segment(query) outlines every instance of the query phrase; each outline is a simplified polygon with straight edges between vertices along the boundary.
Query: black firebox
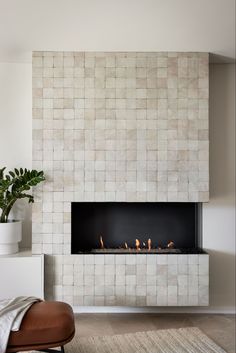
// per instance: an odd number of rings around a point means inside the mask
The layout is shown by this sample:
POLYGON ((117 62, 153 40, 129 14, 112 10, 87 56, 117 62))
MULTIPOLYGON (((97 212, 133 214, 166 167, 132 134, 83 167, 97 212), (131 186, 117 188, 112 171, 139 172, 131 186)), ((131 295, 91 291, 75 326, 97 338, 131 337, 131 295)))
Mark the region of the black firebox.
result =
POLYGON ((185 253, 183 252, 196 253, 201 252, 201 204, 189 202, 188 203, 158 202, 92 202, 72 202, 72 224, 71 229, 72 239, 71 254, 90 253, 100 254, 107 253, 113 253, 117 254, 124 253, 185 253))

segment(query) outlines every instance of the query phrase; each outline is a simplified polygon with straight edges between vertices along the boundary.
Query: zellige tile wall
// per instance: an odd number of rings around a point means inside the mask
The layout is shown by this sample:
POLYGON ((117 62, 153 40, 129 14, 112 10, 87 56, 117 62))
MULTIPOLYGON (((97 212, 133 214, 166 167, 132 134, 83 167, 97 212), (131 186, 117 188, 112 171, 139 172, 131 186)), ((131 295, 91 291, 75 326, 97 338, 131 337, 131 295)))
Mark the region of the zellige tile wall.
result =
MULTIPOLYGON (((47 290, 53 290, 63 269, 63 278, 69 270, 63 265, 70 253, 71 237, 71 201, 155 201, 206 202, 209 198, 208 107, 208 53, 181 53, 169 52, 157 53, 135 52, 118 53, 88 52, 33 52, 33 168, 44 169, 47 180, 34 191, 32 249, 34 254, 44 253, 54 256, 47 259, 54 262, 54 266, 47 266, 46 281, 53 278, 47 290)), ((77 263, 79 256, 72 256, 73 262, 77 263)), ((60 282, 63 289, 68 290, 66 283, 60 282)), ((73 287, 77 288, 73 278, 73 287)), ((76 265, 72 269, 76 273, 76 265)))
POLYGON ((70 254, 70 201, 192 201, 201 202, 208 201, 209 195, 208 112, 208 53, 162 53, 130 52, 126 53, 80 52, 33 52, 33 167, 45 170, 47 180, 36 192, 37 196, 33 211, 33 252, 56 254, 70 254))

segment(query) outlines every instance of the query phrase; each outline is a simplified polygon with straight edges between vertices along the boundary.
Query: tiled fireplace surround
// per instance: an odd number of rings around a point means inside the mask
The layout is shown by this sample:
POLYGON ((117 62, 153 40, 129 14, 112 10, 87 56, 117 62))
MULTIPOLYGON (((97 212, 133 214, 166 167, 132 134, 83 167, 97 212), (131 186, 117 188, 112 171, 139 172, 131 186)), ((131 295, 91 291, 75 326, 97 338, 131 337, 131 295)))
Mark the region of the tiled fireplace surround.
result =
POLYGON ((34 191, 32 249, 34 254, 45 253, 46 257, 45 279, 46 283, 46 297, 66 301, 73 305, 185 306, 208 305, 209 270, 207 254, 193 255, 70 255, 71 239, 71 201, 191 202, 207 202, 209 198, 208 115, 208 53, 161 53, 129 52, 124 53, 60 52, 34 52, 33 57, 33 167, 45 171, 48 180, 34 191))

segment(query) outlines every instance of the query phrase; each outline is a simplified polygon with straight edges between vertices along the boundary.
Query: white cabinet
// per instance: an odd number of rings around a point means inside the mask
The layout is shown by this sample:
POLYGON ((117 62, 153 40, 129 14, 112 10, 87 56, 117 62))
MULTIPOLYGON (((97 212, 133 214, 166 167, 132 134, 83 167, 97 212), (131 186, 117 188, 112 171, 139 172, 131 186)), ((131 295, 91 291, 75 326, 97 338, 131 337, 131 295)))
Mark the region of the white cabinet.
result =
POLYGON ((44 299, 44 255, 32 255, 30 251, 22 251, 18 253, 13 255, 0 256, 0 299, 12 298, 18 296, 35 296, 44 299))

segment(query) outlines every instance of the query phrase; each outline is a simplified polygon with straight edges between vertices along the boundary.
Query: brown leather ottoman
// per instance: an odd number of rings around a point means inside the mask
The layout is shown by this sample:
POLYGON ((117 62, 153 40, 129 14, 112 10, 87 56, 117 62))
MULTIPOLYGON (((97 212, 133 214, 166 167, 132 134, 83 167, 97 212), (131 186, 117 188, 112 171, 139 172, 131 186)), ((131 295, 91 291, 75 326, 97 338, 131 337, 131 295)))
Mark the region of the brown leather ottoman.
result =
POLYGON ((53 301, 53 302, 46 301, 44 302, 40 302, 33 304, 24 317, 19 331, 11 332, 8 343, 7 352, 15 352, 33 350, 51 351, 48 349, 61 346, 63 352, 64 351, 63 346, 71 340, 75 334, 74 317, 72 309, 67 303, 53 301))

